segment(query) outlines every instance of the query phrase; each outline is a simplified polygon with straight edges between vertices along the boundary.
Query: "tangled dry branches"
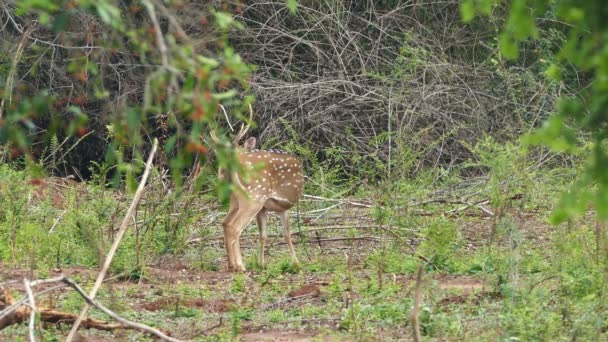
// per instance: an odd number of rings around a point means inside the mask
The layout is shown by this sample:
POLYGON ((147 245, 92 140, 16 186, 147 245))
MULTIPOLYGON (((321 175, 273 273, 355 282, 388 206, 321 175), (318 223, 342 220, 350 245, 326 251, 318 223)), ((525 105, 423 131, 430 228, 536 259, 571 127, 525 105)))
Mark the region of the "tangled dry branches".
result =
POLYGON ((466 160, 470 155, 464 143, 473 143, 485 133, 500 139, 508 139, 530 129, 551 111, 557 94, 522 61, 522 66, 496 60, 497 48, 487 44, 496 27, 484 22, 474 29, 461 24, 457 2, 405 1, 392 6, 376 1, 299 1, 298 11, 292 16, 280 0, 250 2, 239 18, 248 27, 234 35, 235 44, 246 60, 258 66, 252 81, 253 90, 258 100, 257 109, 261 141, 297 139, 301 143, 307 143, 320 152, 329 147, 337 147, 346 155, 343 166, 357 169, 358 165, 348 164, 357 156, 372 156, 385 161, 388 157, 388 140, 385 135, 390 125, 396 150, 413 150, 421 163, 436 165, 452 165, 466 160), (292 130, 299 133, 296 138, 291 134, 292 130))
MULTIPOLYGON (((548 47, 525 45, 519 61, 508 62, 501 59, 494 37, 504 17, 499 7, 491 20, 480 19, 473 26, 461 23, 458 7, 459 1, 354 1, 300 0, 295 14, 288 12, 284 0, 222 1, 184 2, 180 9, 159 6, 155 27, 178 36, 186 35, 202 55, 213 55, 216 30, 209 7, 231 12, 245 27, 232 33, 231 41, 237 52, 256 67, 250 81, 252 91, 257 97, 255 108, 259 139, 268 147, 281 147, 288 141, 308 146, 319 160, 331 160, 352 173, 370 172, 369 165, 387 163, 391 146, 398 159, 415 159, 414 167, 401 167, 411 174, 424 165, 450 167, 472 156, 467 146, 486 134, 501 140, 512 139, 538 125, 553 109, 557 96, 572 90, 545 81, 542 73, 546 67, 538 62, 548 47)), ((85 172, 90 160, 100 160, 101 153, 91 152, 107 143, 105 125, 109 117, 126 103, 142 103, 146 76, 160 65, 143 65, 126 41, 122 46, 104 46, 104 42, 112 40, 112 33, 92 14, 83 13, 73 17, 64 32, 56 34, 39 26, 33 16, 15 17, 15 0, 10 0, 0 7, 0 41, 5 51, 16 51, 23 37, 27 37, 25 48, 16 67, 15 89, 26 95, 46 89, 58 99, 58 105, 77 105, 90 116, 89 125, 95 132, 66 156, 72 166, 85 172), (103 86, 110 94, 107 101, 93 100, 94 87, 78 81, 69 71, 69 65, 80 60, 95 64, 103 76, 103 86)), ((133 28, 152 24, 143 11, 125 19, 133 28)), ((539 29, 553 30, 552 39, 561 40, 560 30, 543 21, 539 29)), ((160 136, 165 128, 159 127, 146 134, 160 136)), ((46 130, 44 119, 37 130, 46 130)), ((551 39, 537 44, 552 45, 551 39)), ((63 114, 68 121, 71 115, 67 110, 63 114)))

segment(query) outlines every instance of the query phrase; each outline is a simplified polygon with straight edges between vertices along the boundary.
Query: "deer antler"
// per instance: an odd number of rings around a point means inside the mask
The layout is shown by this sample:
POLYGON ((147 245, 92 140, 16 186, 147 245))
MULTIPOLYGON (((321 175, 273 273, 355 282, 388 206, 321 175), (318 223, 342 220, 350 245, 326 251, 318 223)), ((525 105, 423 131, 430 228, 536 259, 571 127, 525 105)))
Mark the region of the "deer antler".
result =
POLYGON ((220 140, 217 136, 215 132, 215 130, 211 129, 209 135, 210 133, 210 138, 212 139, 215 144, 219 144, 220 140))
MULTIPOLYGON (((249 129, 251 125, 249 122, 248 124, 242 123, 241 127, 239 131, 235 137, 233 141, 233 144, 238 145, 239 141, 243 138, 249 129)), ((217 145, 220 141, 215 132, 215 130, 211 130, 210 133, 210 138, 214 141, 217 145)), ((253 116, 253 112, 251 104, 249 104, 249 108, 250 114, 248 120, 250 122, 251 122, 253 116)), ((221 104, 220 106, 224 112, 226 114, 225 108, 221 104)), ((227 121, 228 119, 227 114, 226 116, 227 121)), ((228 124, 230 125, 229 121, 228 124)))
POLYGON ((250 114, 248 120, 249 122, 246 126, 245 123, 242 124, 240 129, 233 141, 234 145, 238 145, 239 141, 243 138, 249 129, 251 125, 250 123, 252 119, 253 115, 253 112, 251 104, 249 104, 249 108, 250 114))

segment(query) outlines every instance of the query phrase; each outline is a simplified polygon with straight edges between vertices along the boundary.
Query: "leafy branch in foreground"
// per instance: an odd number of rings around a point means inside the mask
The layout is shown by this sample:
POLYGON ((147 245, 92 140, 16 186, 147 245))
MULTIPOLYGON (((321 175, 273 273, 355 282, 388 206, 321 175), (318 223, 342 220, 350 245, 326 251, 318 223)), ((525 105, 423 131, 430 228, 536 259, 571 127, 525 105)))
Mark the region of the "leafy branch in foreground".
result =
MULTIPOLYGON (((526 137, 524 141, 531 144, 546 144, 555 151, 577 154, 585 158, 583 171, 570 189, 563 195, 559 206, 552 216, 553 222, 561 222, 573 216, 582 214, 590 204, 594 204, 600 219, 608 219, 608 153, 606 149, 608 145, 608 77, 608 23, 605 19, 607 12, 604 0, 575 1, 571 0, 552 1, 530 0, 512 0, 510 4, 509 14, 499 38, 499 44, 503 56, 509 59, 517 58, 519 54, 518 44, 531 39, 541 39, 538 28, 540 17, 558 23, 567 35, 556 56, 556 60, 546 70, 545 75, 556 82, 562 82, 565 69, 573 66, 582 77, 590 79, 590 85, 582 89, 577 97, 562 97, 557 110, 540 128, 526 137), (591 143, 585 144, 579 137, 584 133, 591 135, 591 143)), ((463 20, 472 21, 477 13, 490 15, 502 5, 502 1, 492 0, 464 0, 460 7, 463 20)))
MULTIPOLYGON (((210 6, 188 16, 178 15, 183 5, 177 1, 144 0, 140 1, 83 0, 63 1, 39 0, 9 1, 1 6, 0 17, 6 24, 2 30, 9 37, 21 36, 17 51, 0 58, 0 144, 10 144, 13 158, 37 153, 34 146, 43 145, 52 138, 61 140, 66 136, 82 137, 95 132, 81 148, 87 153, 96 150, 93 160, 117 165, 116 181, 125 174, 129 186, 135 188, 134 176, 141 172, 141 163, 130 160, 142 160, 142 152, 150 148, 151 137, 159 137, 161 152, 179 185, 184 169, 191 167, 197 154, 204 156, 209 149, 216 150, 220 163, 231 165, 232 147, 207 140, 210 131, 217 128, 216 115, 221 104, 240 119, 253 97, 239 95, 247 92, 250 68, 229 44, 228 32, 242 26, 229 15, 210 6), (190 32, 199 33, 195 40, 189 36, 190 32), (100 150, 107 146, 105 155, 100 150)), ((230 11, 230 6, 222 6, 222 10, 230 11)))

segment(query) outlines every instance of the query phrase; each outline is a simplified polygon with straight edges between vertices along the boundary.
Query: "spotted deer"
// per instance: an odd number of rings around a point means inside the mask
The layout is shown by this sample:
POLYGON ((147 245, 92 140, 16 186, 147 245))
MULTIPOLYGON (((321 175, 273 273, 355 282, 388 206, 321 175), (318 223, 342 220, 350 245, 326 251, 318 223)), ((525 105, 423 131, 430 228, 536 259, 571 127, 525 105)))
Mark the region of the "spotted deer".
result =
POLYGON ((260 234, 260 244, 259 259, 260 265, 264 267, 264 249, 267 238, 266 231, 266 224, 268 212, 274 212, 278 213, 283 230, 283 234, 290 251, 292 262, 298 265, 298 261, 291 238, 289 209, 295 205, 303 193, 304 179, 301 161, 293 155, 279 150, 255 150, 256 138, 252 137, 248 138, 242 146, 237 145, 249 128, 243 126, 233 142, 237 147, 236 156, 244 172, 237 172, 227 175, 221 169, 219 173, 220 177, 233 183, 235 189, 231 194, 229 210, 223 222, 224 236, 227 254, 229 270, 238 272, 245 270, 240 248, 240 235, 255 217, 260 234))

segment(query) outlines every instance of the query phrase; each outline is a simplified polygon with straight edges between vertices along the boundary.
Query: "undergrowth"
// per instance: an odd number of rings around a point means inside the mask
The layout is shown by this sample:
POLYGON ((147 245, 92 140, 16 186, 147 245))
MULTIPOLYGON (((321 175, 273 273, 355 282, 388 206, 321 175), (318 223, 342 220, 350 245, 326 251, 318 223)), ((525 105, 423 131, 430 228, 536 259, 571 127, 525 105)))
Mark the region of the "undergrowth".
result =
MULTIPOLYGON (((309 157, 306 193, 326 199, 303 199, 293 217, 293 232, 299 232, 297 248, 301 266, 292 265, 275 218, 270 218, 266 268, 258 264, 257 230, 252 228, 243 233, 244 254, 249 273, 224 276, 225 259, 219 222, 224 215, 212 192, 169 194, 154 180, 114 260, 111 272, 131 281, 151 281, 164 266, 178 282, 157 281, 158 290, 143 290, 133 286, 120 291, 101 292, 101 300, 115 302, 114 307, 125 315, 171 329, 198 320, 203 325, 222 317, 222 323, 207 336, 229 340, 257 326, 278 330, 300 329, 318 321, 318 334, 359 339, 396 339, 411 334, 414 276, 419 264, 424 268, 423 296, 419 314, 421 332, 427 339, 588 340, 605 338, 608 325, 606 302, 606 237, 603 223, 585 217, 560 226, 550 226, 547 222, 556 192, 567 187, 573 176, 569 168, 549 167, 539 155, 516 144, 500 144, 489 138, 469 147, 476 157, 457 170, 418 170, 415 179, 404 176, 412 171, 394 172, 375 183, 343 178, 345 174, 328 162, 318 162, 305 146, 287 145, 287 149, 309 157), (287 293, 307 284, 317 284, 323 295, 293 303, 286 300, 287 293), (187 307, 189 299, 232 301, 227 312, 210 313, 203 307, 187 307), (175 298, 166 311, 148 312, 124 303, 157 300, 175 298), (351 201, 364 206, 348 206, 351 201)), ((56 269, 84 266, 94 270, 100 265, 130 198, 104 186, 105 174, 81 185, 85 190, 68 189, 66 206, 58 206, 49 199, 35 199, 29 173, 0 166, 1 197, 0 214, 0 259, 4 266, 30 269, 43 278, 56 269)), ((77 295, 62 298, 61 308, 77 312, 79 303, 77 295)), ((54 329, 48 329, 45 336, 52 336, 54 329)), ((211 170, 203 170, 203 175, 213 175, 211 170)))

